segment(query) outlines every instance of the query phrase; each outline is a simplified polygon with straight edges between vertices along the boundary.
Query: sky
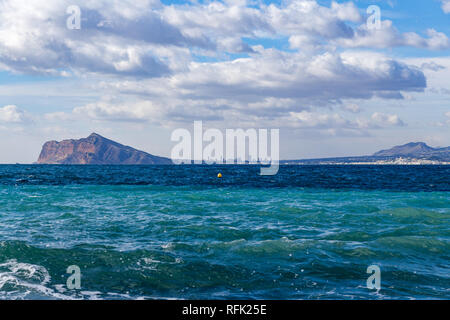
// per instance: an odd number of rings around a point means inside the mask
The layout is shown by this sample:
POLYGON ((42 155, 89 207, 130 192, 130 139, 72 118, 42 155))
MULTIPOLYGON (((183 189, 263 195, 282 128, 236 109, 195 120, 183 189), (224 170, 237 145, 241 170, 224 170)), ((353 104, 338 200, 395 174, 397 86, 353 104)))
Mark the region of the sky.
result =
POLYGON ((175 143, 169 138, 177 127, 192 130, 194 121, 202 121, 205 128, 231 129, 240 128, 280 129, 280 159, 294 159, 365 155, 400 144, 422 141, 434 147, 450 146, 450 0, 376 0, 342 1, 308 0, 265 1, 253 0, 197 1, 141 0, 0 0, 0 163, 31 163, 36 161, 45 141, 86 137, 93 132, 156 155, 169 156, 175 143), (380 10, 380 20, 367 9, 376 5, 380 10))

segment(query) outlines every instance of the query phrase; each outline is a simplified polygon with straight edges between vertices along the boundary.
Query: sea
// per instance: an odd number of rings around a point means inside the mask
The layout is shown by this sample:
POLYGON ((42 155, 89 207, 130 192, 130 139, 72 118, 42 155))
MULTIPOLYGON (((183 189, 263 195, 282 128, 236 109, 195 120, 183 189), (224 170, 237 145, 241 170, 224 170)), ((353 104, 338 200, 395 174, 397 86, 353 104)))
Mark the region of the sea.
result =
POLYGON ((450 166, 282 166, 276 176, 259 176, 260 167, 251 165, 110 166, 1 165, 0 170, 0 299, 236 299, 339 299, 450 299, 450 166))

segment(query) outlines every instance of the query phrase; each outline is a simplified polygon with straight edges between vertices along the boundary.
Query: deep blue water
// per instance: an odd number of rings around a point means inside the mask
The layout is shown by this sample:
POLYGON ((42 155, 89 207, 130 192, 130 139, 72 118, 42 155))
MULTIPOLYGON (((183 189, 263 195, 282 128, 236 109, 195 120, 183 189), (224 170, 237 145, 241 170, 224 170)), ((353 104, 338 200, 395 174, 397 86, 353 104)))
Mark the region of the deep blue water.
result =
POLYGON ((282 166, 278 175, 271 177, 260 177, 258 166, 33 166, 9 165, 0 167, 0 299, 137 299, 141 298, 216 299, 450 299, 450 166, 282 166), (366 268, 375 264, 381 269, 381 291, 368 290, 366 268), (80 266, 81 274, 81 290, 68 290, 66 268, 71 265, 80 266), (220 171, 223 179, 216 178, 220 171))

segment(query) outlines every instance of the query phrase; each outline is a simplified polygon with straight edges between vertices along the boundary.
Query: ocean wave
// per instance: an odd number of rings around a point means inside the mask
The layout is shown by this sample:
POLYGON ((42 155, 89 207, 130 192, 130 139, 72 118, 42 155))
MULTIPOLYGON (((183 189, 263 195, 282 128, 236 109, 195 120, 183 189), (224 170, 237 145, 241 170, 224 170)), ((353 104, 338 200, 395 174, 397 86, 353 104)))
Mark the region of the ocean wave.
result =
POLYGON ((60 293, 49 287, 48 286, 51 280, 51 278, 47 270, 42 266, 19 262, 14 259, 12 259, 0 264, 0 299, 64 299, 62 300, 74 299, 71 297, 60 293))
POLYGON ((370 169, 353 172, 353 168, 290 168, 293 178, 281 169, 277 182, 267 182, 254 172, 228 167, 222 171, 225 178, 217 182, 215 168, 123 168, 59 167, 30 167, 39 183, 30 182, 14 186, 15 180, 29 177, 13 168, 9 178, 2 175, 0 168, 0 299, 148 299, 166 297, 201 299, 220 298, 304 299, 309 298, 380 298, 364 288, 369 264, 381 266, 383 283, 382 298, 449 298, 450 206, 448 192, 436 191, 447 188, 449 179, 441 179, 449 169, 425 169, 420 173, 403 168, 398 180, 392 178, 396 173, 388 168, 376 173, 377 183, 370 169), (82 270, 82 289, 73 291, 66 288, 66 267, 77 264, 82 270), (346 184, 339 180, 343 174, 355 175, 364 186, 346 184), (422 187, 439 175, 441 180, 440 188, 422 187), (145 182, 151 185, 119 185, 125 181, 132 183, 134 178, 137 184, 145 182), (411 174, 420 174, 414 183, 405 178, 411 174), (316 182, 319 173, 323 180, 313 187, 306 188, 316 182), (383 174, 391 174, 390 180, 383 180, 383 174))

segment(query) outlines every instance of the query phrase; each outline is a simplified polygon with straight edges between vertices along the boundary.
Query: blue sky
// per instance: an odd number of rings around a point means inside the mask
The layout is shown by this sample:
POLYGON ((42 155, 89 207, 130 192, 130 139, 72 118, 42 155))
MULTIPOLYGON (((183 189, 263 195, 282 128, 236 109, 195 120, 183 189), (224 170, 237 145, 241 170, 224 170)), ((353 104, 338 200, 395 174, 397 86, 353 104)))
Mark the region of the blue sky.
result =
POLYGON ((230 0, 226 1, 161 1, 157 0, 83 1, 49 0, 44 1, 0 0, 0 149, 0 163, 35 162, 44 141, 83 137, 95 132, 154 154, 169 156, 173 144, 170 140, 171 132, 177 128, 191 129, 194 120, 202 120, 207 128, 280 128, 281 158, 286 159, 370 154, 384 148, 412 141, 423 141, 433 146, 449 146, 450 139, 450 0, 391 0, 325 1, 317 0, 261 1, 230 0), (366 10, 372 4, 381 9, 380 28, 368 29, 366 10), (80 29, 69 28, 67 7, 77 5, 81 11, 80 29))

